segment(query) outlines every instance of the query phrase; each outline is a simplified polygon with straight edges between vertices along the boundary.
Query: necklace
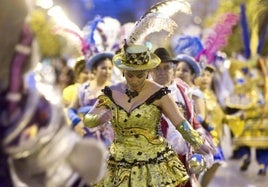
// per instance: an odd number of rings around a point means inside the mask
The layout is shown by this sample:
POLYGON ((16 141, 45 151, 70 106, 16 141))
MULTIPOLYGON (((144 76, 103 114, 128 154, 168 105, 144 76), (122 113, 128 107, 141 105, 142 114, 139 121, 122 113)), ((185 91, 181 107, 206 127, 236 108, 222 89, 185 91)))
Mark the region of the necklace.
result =
POLYGON ((130 103, 132 99, 138 96, 139 94, 136 90, 132 91, 128 89, 127 90, 126 88, 125 93, 128 97, 129 98, 128 101, 130 103))
POLYGON ((129 104, 133 98, 137 97, 145 85, 145 81, 139 89, 139 91, 135 90, 133 90, 133 91, 127 88, 125 89, 125 93, 128 97, 129 99, 128 100, 129 104))

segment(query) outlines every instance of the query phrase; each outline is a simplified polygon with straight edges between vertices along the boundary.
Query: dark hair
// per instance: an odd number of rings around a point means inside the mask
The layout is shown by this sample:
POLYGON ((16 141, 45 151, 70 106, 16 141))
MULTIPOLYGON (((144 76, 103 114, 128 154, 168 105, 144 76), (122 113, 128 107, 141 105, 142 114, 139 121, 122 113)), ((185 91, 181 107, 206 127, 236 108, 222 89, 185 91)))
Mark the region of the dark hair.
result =
POLYGON ((97 69, 97 68, 101 63, 102 62, 107 59, 109 59, 110 60, 112 65, 113 65, 112 60, 111 58, 107 57, 103 57, 101 58, 94 62, 96 63, 92 64, 91 71, 93 71, 97 69))
POLYGON ((75 78, 73 69, 68 67, 67 67, 65 68, 64 68, 59 72, 58 77, 57 83, 61 85, 63 87, 70 86, 68 85, 74 84, 75 80, 74 78, 75 78), (64 80, 63 78, 64 76, 64 80))
POLYGON ((207 71, 212 74, 212 80, 210 87, 213 92, 216 93, 216 83, 217 83, 214 75, 213 77, 214 72, 215 74, 215 70, 210 66, 206 66, 204 69, 204 71, 207 71))
POLYGON ((182 62, 183 62, 189 67, 191 75, 193 75, 194 74, 196 78, 196 74, 192 66, 187 63, 188 62, 182 61, 178 63, 177 64, 177 65, 182 62))
POLYGON ((192 75, 194 74, 196 77, 196 74, 193 68, 193 67, 186 63, 188 66, 190 70, 192 75))
POLYGON ((74 68, 74 75, 76 79, 77 79, 82 72, 86 69, 86 63, 85 59, 80 59, 82 60, 78 60, 75 65, 74 68))
POLYGON ((66 74, 69 78, 69 80, 67 84, 70 85, 75 83, 75 75, 74 71, 70 68, 70 70, 69 68, 66 74))
POLYGON ((209 73, 214 73, 215 71, 212 67, 208 66, 207 66, 203 69, 205 70, 211 72, 209 73))

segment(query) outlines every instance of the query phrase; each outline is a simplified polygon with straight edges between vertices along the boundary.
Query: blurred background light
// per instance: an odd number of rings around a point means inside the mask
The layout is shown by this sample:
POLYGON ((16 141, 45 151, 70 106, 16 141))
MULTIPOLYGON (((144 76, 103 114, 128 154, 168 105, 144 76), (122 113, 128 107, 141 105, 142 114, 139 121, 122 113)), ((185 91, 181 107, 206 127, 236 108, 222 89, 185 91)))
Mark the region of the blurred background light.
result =
POLYGON ((36 0, 36 5, 42 8, 47 9, 51 8, 53 5, 53 0, 36 0))

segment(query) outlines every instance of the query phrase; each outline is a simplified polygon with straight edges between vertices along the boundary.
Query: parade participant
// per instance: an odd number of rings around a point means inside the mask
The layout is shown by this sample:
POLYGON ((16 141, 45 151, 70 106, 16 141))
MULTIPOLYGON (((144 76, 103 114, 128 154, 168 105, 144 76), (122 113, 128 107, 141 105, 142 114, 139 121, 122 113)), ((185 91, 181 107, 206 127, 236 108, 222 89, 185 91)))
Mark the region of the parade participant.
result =
POLYGON ((144 45, 126 44, 123 49, 113 57, 113 61, 116 66, 123 71, 126 81, 122 82, 110 87, 105 87, 103 94, 98 97, 98 101, 94 107, 83 119, 85 125, 95 127, 111 119, 115 134, 114 140, 110 147, 110 155, 106 177, 99 183, 95 186, 178 186, 188 181, 189 177, 183 165, 174 151, 167 143, 160 133, 159 121, 162 113, 174 124, 176 124, 176 128, 182 135, 194 148, 198 152, 202 154, 209 153, 212 148, 208 145, 204 143, 197 131, 195 131, 183 116, 169 92, 168 88, 160 85, 148 79, 149 71, 159 65, 160 59, 149 51, 144 45))
MULTIPOLYGON (((192 111, 187 108, 187 104, 190 102, 188 96, 177 87, 177 82, 175 78, 176 65, 175 64, 176 60, 172 59, 168 52, 165 48, 158 48, 154 51, 154 55, 155 54, 160 58, 161 62, 157 67, 152 70, 151 75, 153 80, 159 84, 163 86, 167 86, 171 93, 181 112, 188 121, 190 120, 187 117, 186 113, 190 111, 191 112, 192 111), (184 100, 186 99, 187 101, 184 100)), ((185 155, 187 151, 187 147, 184 140, 181 135, 174 127, 174 125, 170 124, 171 122, 163 115, 161 119, 161 128, 163 135, 173 147, 174 149, 178 154, 185 155)), ((184 86, 187 84, 185 83, 184 82, 184 86)), ((184 87, 185 90, 188 88, 184 87)))
POLYGON ((94 55, 89 59, 86 65, 87 69, 92 72, 95 76, 93 80, 90 80, 82 84, 78 89, 78 93, 72 102, 69 106, 68 113, 69 118, 72 122, 72 126, 76 132, 83 136, 92 136, 98 139, 103 141, 108 147, 112 141, 113 137, 113 133, 111 127, 109 123, 103 125, 97 128, 90 128, 84 127, 83 123, 79 114, 87 113, 97 100, 97 96, 101 94, 101 90, 106 86, 111 85, 111 80, 113 65, 112 61, 113 53, 107 52, 103 52, 94 55))
POLYGON ((203 93, 204 94, 206 111, 205 112, 205 118, 202 124, 207 131, 211 136, 214 144, 216 147, 217 152, 214 155, 214 162, 212 166, 206 171, 203 174, 201 180, 201 186, 203 187, 207 187, 214 176, 217 170, 224 160, 225 160, 223 152, 221 146, 220 142, 222 137, 223 125, 224 117, 224 113, 219 104, 215 93, 213 90, 213 78, 215 70, 215 68, 211 65, 206 65, 201 74, 200 77, 198 77, 196 81, 196 85, 198 85, 200 89, 203 93))
MULTIPOLYGON (((98 181, 103 175, 105 165, 106 155, 104 145, 93 139, 83 139, 71 130, 66 123, 61 106, 60 99, 51 98, 52 93, 55 89, 54 85, 47 85, 54 90, 48 90, 41 92, 38 89, 42 80, 36 80, 36 87, 29 87, 24 80, 25 72, 32 71, 31 67, 37 65, 38 60, 34 62, 33 57, 39 56, 48 57, 43 54, 39 54, 38 46, 32 41, 42 39, 48 41, 45 46, 50 52, 55 49, 53 45, 49 45, 53 40, 47 40, 47 38, 37 38, 28 21, 34 16, 28 12, 27 2, 19 0, 11 1, 3 0, 0 9, 0 16, 7 19, 1 19, 1 37, 0 56, 2 68, 0 70, 0 135, 1 144, 0 149, 0 186, 6 186, 10 187, 17 186, 71 186, 73 187, 80 186, 80 180, 85 186, 90 183, 98 181)), ((46 27, 47 29, 40 29, 44 37, 49 35, 50 27, 46 27)), ((51 72, 44 71, 46 75, 42 79, 51 78, 55 75, 51 72)), ((46 24, 46 21, 41 19, 44 22, 38 21, 38 26, 46 24)), ((38 14, 39 19, 43 14, 38 14)), ((47 60, 44 64, 48 65, 47 60)), ((39 67, 43 65, 40 62, 39 67)))
MULTIPOLYGON (((171 93, 178 107, 184 116, 189 122, 190 124, 194 124, 193 123, 194 116, 192 103, 189 98, 187 94, 189 87, 185 82, 180 79, 175 78, 176 68, 176 63, 177 61, 171 58, 168 52, 165 48, 158 48, 153 52, 161 59, 161 63, 157 67, 153 69, 151 74, 154 81, 160 84, 160 85, 167 86, 171 93)), ((161 119, 161 128, 164 136, 179 156, 179 157, 187 169, 188 172, 191 177, 189 181, 185 186, 197 186, 199 182, 197 180, 196 176, 190 173, 189 168, 187 161, 192 153, 192 151, 190 147, 179 133, 175 128, 173 124, 163 115, 161 119)), ((200 128, 200 125, 195 124, 195 128, 200 128)))
POLYGON ((73 84, 74 84, 75 80, 74 73, 73 69, 67 64, 67 60, 63 58, 61 58, 56 61, 54 65, 55 67, 56 78, 56 82, 62 92, 63 90, 63 89, 73 84))
POLYGON ((189 96, 193 103, 194 109, 195 114, 196 112, 196 117, 200 123, 202 123, 204 119, 205 115, 205 109, 204 96, 200 89, 195 85, 194 80, 201 74, 201 70, 196 60, 192 57, 186 54, 178 54, 175 59, 179 62, 178 63, 176 71, 176 77, 180 78, 190 86, 189 92, 189 96))
POLYGON ((88 73, 88 70, 86 70, 86 62, 84 58, 85 57, 81 57, 77 59, 75 65, 73 69, 74 73, 75 83, 64 88, 62 92, 62 96, 63 102, 64 107, 68 107, 73 100, 74 100, 74 98, 77 93, 79 85, 80 85, 88 80, 90 80, 88 73))
POLYGON ((234 124, 228 123, 229 124, 234 135, 234 139, 233 141, 236 148, 236 153, 242 158, 243 156, 243 161, 240 167, 240 171, 246 171, 251 163, 251 147, 255 148, 256 152, 256 160, 259 166, 258 175, 266 175, 266 171, 268 167, 268 162, 267 157, 268 153, 267 146, 267 124, 265 123, 267 119, 267 111, 265 111, 266 104, 265 97, 267 98, 265 90, 267 87, 267 66, 263 58, 259 58, 255 66, 251 67, 248 63, 235 60, 232 60, 232 63, 230 67, 230 73, 235 83, 235 87, 234 91, 226 100, 226 105, 228 108, 238 110, 240 115, 231 115, 228 118, 229 121, 239 121, 234 124), (254 74, 254 70, 256 70, 254 74))

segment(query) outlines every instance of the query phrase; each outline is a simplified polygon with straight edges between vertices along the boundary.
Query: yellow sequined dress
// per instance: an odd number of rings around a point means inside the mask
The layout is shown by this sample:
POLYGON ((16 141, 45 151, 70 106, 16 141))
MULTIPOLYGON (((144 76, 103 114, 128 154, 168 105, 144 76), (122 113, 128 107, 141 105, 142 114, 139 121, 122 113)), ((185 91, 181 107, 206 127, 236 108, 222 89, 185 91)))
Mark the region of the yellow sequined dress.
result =
POLYGON ((117 186, 124 187, 147 187, 151 186, 156 187, 168 186, 173 187, 177 186, 188 181, 189 177, 183 165, 176 154, 168 145, 165 139, 160 136, 158 123, 161 115, 161 109, 151 103, 157 99, 168 93, 167 88, 163 88, 155 93, 142 104, 135 108, 130 113, 125 110, 114 102, 110 88, 106 87, 104 90, 105 95, 99 97, 101 103, 111 109, 113 114, 112 124, 114 129, 115 135, 114 140, 110 148, 110 157, 108 161, 108 166, 105 178, 95 186, 109 186, 113 187, 117 186))
POLYGON ((214 129, 210 131, 210 132, 212 136, 214 143, 218 146, 222 137, 222 132, 223 124, 222 126, 224 115, 224 114, 219 104, 218 103, 216 96, 212 90, 206 89, 207 90, 203 90, 204 96, 206 100, 206 122, 214 129))

